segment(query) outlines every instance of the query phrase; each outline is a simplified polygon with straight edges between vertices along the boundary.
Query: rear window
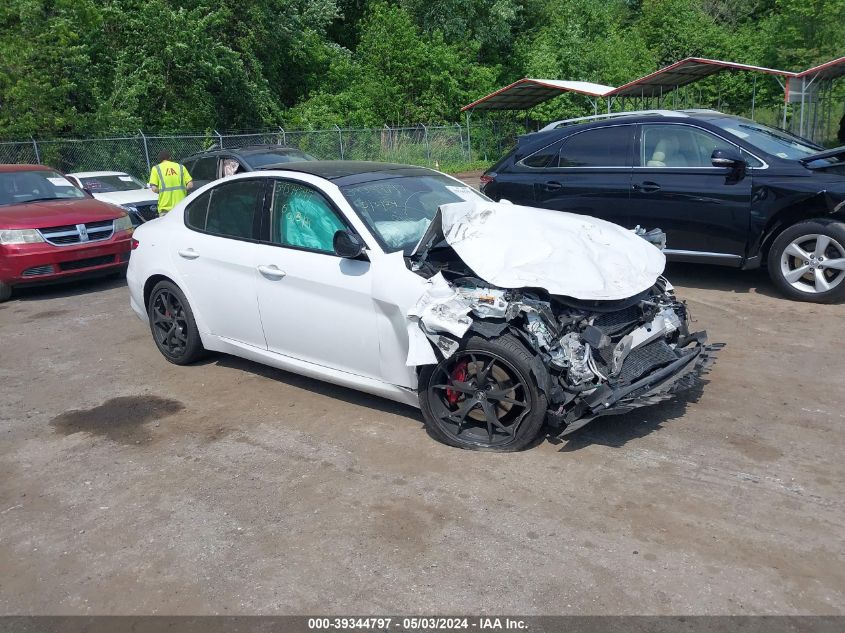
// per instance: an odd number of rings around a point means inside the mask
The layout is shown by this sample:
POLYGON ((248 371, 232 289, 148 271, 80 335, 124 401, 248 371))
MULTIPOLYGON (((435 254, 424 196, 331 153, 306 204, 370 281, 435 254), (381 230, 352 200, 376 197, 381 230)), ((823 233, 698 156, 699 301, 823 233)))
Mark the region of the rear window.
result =
POLYGON ((265 153, 261 153, 242 155, 242 158, 254 169, 267 165, 282 163, 293 162, 312 161, 317 160, 314 156, 298 150, 289 150, 291 151, 277 152, 270 151, 265 153))

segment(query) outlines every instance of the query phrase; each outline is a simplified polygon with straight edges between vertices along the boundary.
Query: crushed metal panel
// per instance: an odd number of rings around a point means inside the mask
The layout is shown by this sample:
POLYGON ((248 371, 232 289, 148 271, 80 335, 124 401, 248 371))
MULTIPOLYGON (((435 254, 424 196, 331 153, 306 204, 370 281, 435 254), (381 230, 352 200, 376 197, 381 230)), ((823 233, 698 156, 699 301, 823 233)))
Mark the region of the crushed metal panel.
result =
POLYGON ((485 281, 500 288, 543 288, 551 294, 571 297, 582 300, 615 300, 628 298, 646 290, 652 286, 665 267, 665 257, 660 250, 632 232, 609 222, 577 214, 483 201, 445 204, 440 209, 443 234, 448 243, 475 274, 485 281))

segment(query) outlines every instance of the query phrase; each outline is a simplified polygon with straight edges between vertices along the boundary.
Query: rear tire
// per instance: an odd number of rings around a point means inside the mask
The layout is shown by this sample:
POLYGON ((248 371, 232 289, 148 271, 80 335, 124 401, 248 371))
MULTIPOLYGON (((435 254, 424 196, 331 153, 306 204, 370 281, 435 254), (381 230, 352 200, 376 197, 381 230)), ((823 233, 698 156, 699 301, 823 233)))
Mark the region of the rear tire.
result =
POLYGON ((160 281, 151 291, 148 307, 148 315, 152 335, 158 349, 169 362, 179 365, 187 365, 203 357, 204 350, 191 308, 183 292, 171 281, 160 281))
POLYGON ((535 442, 545 421, 547 398, 539 389, 531 371, 533 356, 516 337, 507 334, 491 340, 475 336, 469 337, 454 354, 436 365, 426 366, 420 374, 419 394, 422 413, 428 432, 437 440, 448 445, 471 450, 510 452, 522 450, 535 442))
POLYGON ((768 271, 773 282, 784 295, 793 300, 820 303, 831 303, 845 300, 845 224, 831 219, 816 219, 798 223, 787 228, 776 237, 769 251, 767 262, 768 271))
POLYGON ((10 285, 0 281, 0 302, 5 302, 11 297, 12 289, 10 285))

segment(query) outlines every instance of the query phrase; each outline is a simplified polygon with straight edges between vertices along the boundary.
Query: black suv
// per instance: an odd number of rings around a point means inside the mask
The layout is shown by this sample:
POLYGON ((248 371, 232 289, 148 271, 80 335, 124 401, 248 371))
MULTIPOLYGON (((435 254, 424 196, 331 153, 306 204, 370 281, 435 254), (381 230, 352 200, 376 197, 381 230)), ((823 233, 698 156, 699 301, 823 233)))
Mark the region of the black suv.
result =
POLYGON ((250 172, 272 165, 293 162, 312 161, 318 159, 296 148, 277 145, 253 145, 234 149, 215 149, 191 155, 182 161, 186 168, 193 178, 195 188, 206 184, 217 179, 237 173, 250 172))
POLYGON ((712 111, 689 110, 685 111, 644 111, 555 122, 538 132, 520 137, 518 146, 483 175, 481 190, 492 199, 594 216, 628 227, 662 228, 668 236, 666 252, 668 260, 719 264, 751 270, 766 262, 772 281, 791 299, 828 303, 845 299, 845 147, 827 151, 800 137, 749 120, 712 111))

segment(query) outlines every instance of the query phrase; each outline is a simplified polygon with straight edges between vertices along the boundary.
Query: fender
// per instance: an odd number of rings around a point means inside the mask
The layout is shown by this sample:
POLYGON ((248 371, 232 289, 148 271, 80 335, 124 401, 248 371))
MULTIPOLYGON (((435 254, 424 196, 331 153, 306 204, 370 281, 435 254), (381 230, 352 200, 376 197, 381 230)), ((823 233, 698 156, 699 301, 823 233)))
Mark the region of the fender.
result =
POLYGON ((748 257, 743 268, 747 269, 759 267, 765 258, 769 247, 776 236, 785 228, 801 221, 819 217, 836 217, 845 221, 845 189, 837 182, 835 188, 818 189, 819 182, 815 179, 808 179, 803 183, 790 178, 788 182, 765 184, 754 189, 752 196, 751 222, 748 249, 748 257), (797 185, 805 185, 803 192, 797 185))

